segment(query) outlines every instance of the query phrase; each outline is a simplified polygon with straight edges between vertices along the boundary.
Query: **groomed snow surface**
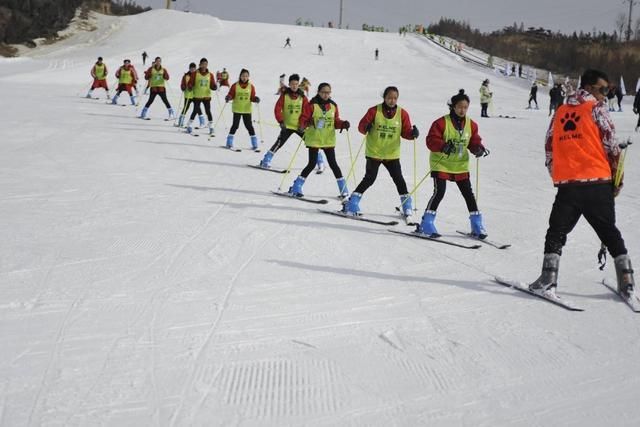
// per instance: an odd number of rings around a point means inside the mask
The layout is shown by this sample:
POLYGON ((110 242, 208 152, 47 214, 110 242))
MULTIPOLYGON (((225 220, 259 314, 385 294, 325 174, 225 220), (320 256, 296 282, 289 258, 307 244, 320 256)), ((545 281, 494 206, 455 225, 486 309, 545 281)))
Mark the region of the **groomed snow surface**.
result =
MULTIPOLYGON (((548 216, 555 193, 544 165, 543 139, 548 125, 546 88, 541 89, 541 111, 525 110, 529 84, 523 80, 485 74, 420 37, 222 21, 207 16, 155 10, 135 17, 98 19, 98 29, 31 52, 30 58, 1 61, 2 125, 0 144, 0 284, 0 424, 4 426, 175 426, 396 425, 635 426, 640 418, 640 319, 598 282, 605 277, 615 279, 611 261, 603 273, 596 268, 599 239, 583 219, 571 234, 562 259, 558 293, 587 310, 573 313, 491 282, 494 274, 527 281, 538 276, 548 216), (278 75, 300 73, 313 83, 330 82, 343 116, 354 126, 390 83, 400 87, 400 103, 421 131, 414 179, 412 142, 405 141, 401 158, 409 187, 429 169, 424 139, 430 123, 448 110, 444 101, 464 87, 472 98, 470 116, 479 118, 478 89, 483 78, 491 78, 496 114, 516 115, 517 119, 477 119, 490 156, 480 161, 478 198, 491 239, 514 244, 503 252, 486 246, 474 251, 393 235, 384 227, 319 214, 315 205, 272 196, 283 176, 250 168, 276 139, 277 128, 264 124, 262 153, 222 151, 230 116, 228 108, 213 140, 184 135, 164 119, 166 112, 159 99, 150 110, 151 121, 136 119, 137 107, 116 107, 83 98, 90 83, 89 71, 97 56, 103 56, 112 74, 127 56, 142 73, 141 51, 161 57, 171 76, 170 99, 178 108, 179 80, 188 63, 206 55, 213 71, 226 66, 234 80, 243 66, 251 71, 264 121, 272 122, 278 75), (282 49, 286 36, 291 37, 293 49, 282 49), (380 61, 373 61, 374 49, 380 49, 380 61), (320 42, 326 55, 315 54, 320 42)), ((617 220, 633 260, 640 264, 638 146, 628 149, 625 188, 617 199, 617 220)), ((364 196, 360 207, 372 218, 393 220, 399 196, 383 168, 376 183, 364 196)), ((450 186, 436 218, 440 232, 453 240, 456 229, 469 229, 466 207, 455 186, 450 186)), ((330 198, 329 209, 339 209, 336 183, 330 171, 310 176, 305 186, 306 196, 330 198)), ((635 121, 627 98, 624 112, 613 114, 621 137, 631 135, 635 121)), ((298 143, 293 137, 275 157, 273 166, 285 168, 298 143)), ((345 175, 349 170, 348 141, 344 133, 338 136, 338 159, 345 175)), ((286 189, 306 162, 306 150, 302 148, 282 188, 286 189)), ((419 218, 433 187, 428 179, 417 196, 419 218)), ((249 148, 247 132, 241 127, 236 136, 237 147, 249 148)), ((363 138, 353 128, 349 136, 354 154, 363 138)), ((364 176, 364 158, 357 160, 356 178, 364 176)), ((214 120, 221 111, 214 101, 214 120)))

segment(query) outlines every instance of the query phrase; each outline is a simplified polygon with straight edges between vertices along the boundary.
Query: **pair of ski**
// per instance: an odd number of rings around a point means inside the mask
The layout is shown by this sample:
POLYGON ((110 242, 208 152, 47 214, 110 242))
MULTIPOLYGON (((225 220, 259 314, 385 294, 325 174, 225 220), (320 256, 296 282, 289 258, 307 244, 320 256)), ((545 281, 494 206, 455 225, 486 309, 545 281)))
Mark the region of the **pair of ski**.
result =
MULTIPOLYGON (((494 281, 499 284, 528 294, 544 300, 564 308, 570 311, 583 311, 585 310, 571 302, 555 294, 555 292, 547 293, 537 293, 530 290, 528 286, 524 283, 500 277, 494 277, 494 281)), ((609 290, 617 295, 633 312, 640 313, 640 299, 636 294, 630 295, 619 293, 616 286, 611 285, 605 278, 600 283, 609 290)))

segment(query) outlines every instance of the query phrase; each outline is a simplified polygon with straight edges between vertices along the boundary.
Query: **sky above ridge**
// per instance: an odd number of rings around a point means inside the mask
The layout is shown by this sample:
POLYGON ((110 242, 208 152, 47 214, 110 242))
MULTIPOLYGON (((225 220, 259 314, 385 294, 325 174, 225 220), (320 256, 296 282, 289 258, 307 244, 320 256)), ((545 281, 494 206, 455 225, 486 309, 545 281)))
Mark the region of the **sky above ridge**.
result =
MULTIPOLYGON (((525 26, 543 27, 568 33, 581 30, 589 33, 595 28, 599 31, 612 32, 615 28, 615 21, 619 14, 628 12, 628 5, 621 0, 604 1, 597 0, 460 0, 451 3, 439 1, 417 0, 343 0, 343 28, 360 29, 363 23, 385 27, 392 31, 407 23, 428 23, 436 21, 442 16, 468 21, 472 27, 486 32, 523 22, 525 26)), ((311 21, 317 26, 326 26, 329 21, 338 22, 340 0, 313 1, 309 0, 288 1, 284 0, 245 0, 236 2, 215 0, 178 0, 172 3, 174 9, 209 14, 225 20, 294 24, 297 18, 311 21)), ((164 8, 167 0, 135 0, 139 5, 164 8)), ((634 17, 640 17, 640 8, 635 8, 634 17)))

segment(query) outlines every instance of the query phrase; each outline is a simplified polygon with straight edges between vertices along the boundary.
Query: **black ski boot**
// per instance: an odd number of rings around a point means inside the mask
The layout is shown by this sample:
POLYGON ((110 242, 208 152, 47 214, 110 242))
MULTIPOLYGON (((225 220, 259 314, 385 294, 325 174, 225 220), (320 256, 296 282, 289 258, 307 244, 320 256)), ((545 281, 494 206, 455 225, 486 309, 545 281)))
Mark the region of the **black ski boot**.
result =
POLYGON ((554 293, 557 286, 557 281, 559 265, 560 255, 553 253, 544 254, 542 270, 539 278, 529 285, 529 290, 541 295, 549 292, 554 293))
POLYGON ((629 255, 625 254, 617 256, 614 260, 617 278, 617 283, 618 291, 621 295, 625 296, 634 294, 634 290, 635 284, 633 275, 633 271, 629 255))

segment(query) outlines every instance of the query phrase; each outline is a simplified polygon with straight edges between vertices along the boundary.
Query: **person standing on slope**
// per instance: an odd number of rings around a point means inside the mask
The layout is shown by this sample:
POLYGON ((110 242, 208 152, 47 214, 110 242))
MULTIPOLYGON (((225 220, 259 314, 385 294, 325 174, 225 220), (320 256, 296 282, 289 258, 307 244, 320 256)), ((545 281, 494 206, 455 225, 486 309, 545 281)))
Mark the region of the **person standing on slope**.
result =
POLYGON ((289 37, 287 37, 285 42, 285 46, 284 44, 283 48, 290 47, 290 48, 292 47, 290 41, 291 41, 289 37))
POLYGON ((165 85, 169 78, 168 71, 162 66, 160 57, 156 57, 153 64, 145 73, 144 78, 149 82, 150 92, 150 96, 140 115, 140 118, 146 119, 147 112, 157 96, 161 96, 160 97, 167 109, 169 119, 175 119, 175 113, 168 100, 166 94, 166 89, 165 85))
POLYGON ((318 87, 317 95, 313 98, 304 110, 301 119, 306 128, 304 135, 305 144, 308 149, 308 163, 293 183, 288 192, 295 197, 303 197, 303 185, 317 163, 318 155, 321 149, 326 154, 327 160, 337 182, 340 197, 344 198, 348 196, 347 184, 337 163, 335 154, 336 138, 336 129, 349 131, 350 123, 340 118, 337 104, 331 98, 331 86, 327 83, 321 83, 318 87))
POLYGON ((233 84, 225 98, 226 102, 232 101, 233 123, 226 141, 226 148, 233 148, 234 136, 242 119, 245 127, 249 133, 251 144, 253 150, 258 150, 258 142, 252 122, 252 102, 259 103, 260 99, 255 95, 255 87, 249 80, 250 75, 248 70, 242 69, 240 73, 238 82, 233 84))
POLYGON ((480 94, 481 112, 481 117, 488 118, 487 110, 490 103, 492 99, 492 93, 489 88, 489 79, 485 79, 482 84, 479 90, 480 94))
POLYGON ((434 223, 437 209, 445 194, 447 181, 455 182, 465 201, 468 209, 472 235, 483 240, 487 235, 471 185, 469 170, 469 151, 477 157, 486 156, 490 153, 482 144, 482 140, 478 132, 478 125, 467 116, 470 100, 462 88, 458 93, 451 98, 449 114, 442 117, 433 122, 426 138, 426 143, 430 152, 430 169, 434 184, 434 192, 429 200, 421 222, 418 226, 416 231, 434 237, 440 237, 434 223))
POLYGON ((148 55, 145 50, 142 54, 143 66, 146 65, 146 60, 148 56, 148 55))
POLYGON ((359 215, 360 211, 359 203, 365 191, 375 182, 380 165, 384 165, 395 183, 397 191, 400 196, 401 210, 408 223, 413 213, 412 199, 408 192, 406 183, 402 174, 400 161, 401 143, 401 138, 412 140, 419 136, 419 132, 416 126, 412 126, 408 112, 397 105, 399 94, 398 88, 390 86, 383 91, 383 103, 374 106, 369 109, 361 120, 358 127, 359 132, 366 136, 366 167, 365 176, 345 203, 342 210, 345 214, 355 216, 359 215))
POLYGON ((219 82, 220 86, 224 86, 228 87, 230 86, 229 79, 229 74, 227 70, 223 66, 223 69, 221 73, 220 74, 220 80, 219 82))
POLYGON ((616 188, 613 184, 617 171, 621 148, 615 137, 615 128, 608 111, 606 96, 609 90, 609 80, 606 73, 588 68, 581 77, 581 84, 576 94, 567 99, 567 103, 559 107, 550 124, 545 141, 546 163, 554 185, 558 188, 549 219, 549 227, 545 236, 544 255, 541 275, 528 287, 531 291, 541 294, 554 294, 557 286, 559 263, 567 237, 583 215, 614 258, 618 291, 623 295, 633 295, 635 285, 631 263, 623 238, 615 223, 615 197, 622 188, 622 180, 616 188))
MULTIPOLYGON (((184 102, 184 106, 180 114, 178 122, 178 127, 183 127, 186 114, 188 113, 190 107, 193 103, 193 88, 189 88, 189 83, 194 77, 196 69, 196 64, 192 62, 189 65, 189 70, 183 76, 181 82, 181 89, 183 93, 184 102)), ((204 123, 204 119, 200 113, 201 118, 201 125, 205 124, 204 123)))
POLYGON ((535 104, 535 109, 539 109, 539 107, 537 101, 537 95, 538 87, 535 81, 532 84, 530 91, 530 95, 527 109, 531 109, 531 102, 533 101, 535 104))
POLYGON ((120 94, 125 90, 130 96, 131 105, 136 105, 136 96, 134 96, 132 90, 138 82, 138 76, 136 71, 129 59, 125 59, 122 66, 116 71, 115 76, 118 80, 118 86, 115 95, 112 100, 112 104, 117 104, 120 94))
POLYGON ((217 87, 214 76, 208 69, 208 61, 206 58, 202 58, 199 64, 199 68, 194 74, 193 79, 189 80, 188 87, 193 90, 193 95, 194 109, 188 122, 186 132, 190 134, 193 130, 192 125, 193 121, 198 114, 202 114, 201 111, 200 104, 204 105, 205 112, 208 120, 209 134, 213 135, 214 131, 213 126, 213 120, 211 110, 211 91, 217 90, 217 87))
POLYGON ((107 99, 111 99, 108 86, 107 81, 108 70, 106 65, 103 61, 103 57, 98 57, 96 62, 92 68, 90 73, 94 80, 90 89, 85 98, 92 98, 93 90, 99 88, 104 88, 107 95, 107 99))
POLYGON ((269 168, 274 155, 286 142, 292 134, 296 134, 302 138, 304 133, 304 125, 301 120, 302 111, 307 107, 308 101, 303 92, 299 87, 300 79, 299 74, 293 74, 289 76, 289 87, 286 88, 276 103, 274 109, 274 113, 276 120, 279 124, 281 131, 276 141, 269 151, 265 153, 264 158, 260 161, 260 166, 264 168, 269 168))
POLYGON ((638 120, 637 124, 635 128, 635 132, 639 132, 640 130, 640 91, 637 91, 637 92, 634 99, 633 108, 633 112, 638 115, 638 120))

